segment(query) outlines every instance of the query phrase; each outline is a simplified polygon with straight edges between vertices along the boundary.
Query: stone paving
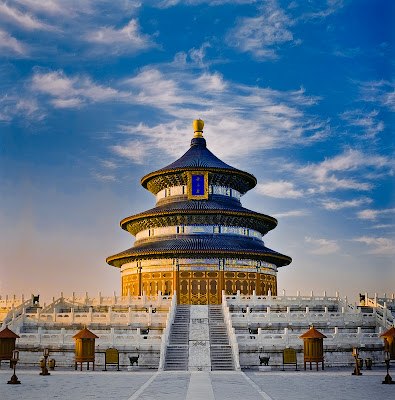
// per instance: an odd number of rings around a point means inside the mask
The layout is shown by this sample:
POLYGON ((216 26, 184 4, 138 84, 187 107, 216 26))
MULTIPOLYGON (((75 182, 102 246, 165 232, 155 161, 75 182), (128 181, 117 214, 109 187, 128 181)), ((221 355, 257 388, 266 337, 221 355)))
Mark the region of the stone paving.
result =
MULTIPOLYGON (((12 375, 12 370, 3 364, 0 373, 0 400, 45 400, 49 399, 70 400, 96 399, 101 400, 242 400, 352 400, 395 400, 395 385, 382 385, 381 382, 386 374, 384 368, 378 368, 372 371, 363 371, 363 376, 351 376, 351 368, 336 368, 318 372, 312 371, 285 371, 260 372, 256 371, 236 372, 220 371, 216 372, 167 372, 143 371, 139 372, 115 371, 75 371, 59 369, 51 372, 51 376, 43 377, 39 375, 39 369, 17 369, 17 375, 22 385, 10 385, 6 383, 12 375)), ((395 378, 395 372, 391 375, 395 378)))

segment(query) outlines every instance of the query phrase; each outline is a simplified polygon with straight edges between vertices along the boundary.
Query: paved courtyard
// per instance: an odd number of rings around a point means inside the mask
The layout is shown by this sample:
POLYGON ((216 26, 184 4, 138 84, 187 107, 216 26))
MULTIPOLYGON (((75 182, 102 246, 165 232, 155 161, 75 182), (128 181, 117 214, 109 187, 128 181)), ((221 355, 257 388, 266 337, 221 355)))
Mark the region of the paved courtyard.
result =
MULTIPOLYGON (((41 377, 38 369, 18 369, 17 375, 22 385, 6 385, 13 371, 3 364, 0 373, 0 400, 45 400, 49 399, 74 400, 94 399, 103 400, 115 399, 120 400, 224 400, 307 400, 311 399, 328 400, 395 400, 395 385, 381 385, 386 371, 382 368, 363 372, 363 376, 351 376, 351 368, 328 369, 322 372, 306 371, 294 371, 284 372, 280 371, 262 372, 252 371, 244 372, 164 372, 144 371, 140 372, 114 371, 86 371, 80 372, 59 369, 51 372, 51 376, 41 377)), ((391 375, 395 378, 395 372, 391 375)))

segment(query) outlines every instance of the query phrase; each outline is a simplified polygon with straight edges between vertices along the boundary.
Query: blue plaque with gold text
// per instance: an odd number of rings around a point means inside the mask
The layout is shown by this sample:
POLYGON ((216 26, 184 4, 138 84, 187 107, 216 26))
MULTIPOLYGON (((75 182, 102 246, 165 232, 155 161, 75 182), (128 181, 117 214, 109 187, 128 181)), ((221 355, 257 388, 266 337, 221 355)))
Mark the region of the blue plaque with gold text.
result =
POLYGON ((193 174, 191 178, 192 194, 194 196, 204 196, 205 194, 205 182, 204 175, 202 174, 193 174))

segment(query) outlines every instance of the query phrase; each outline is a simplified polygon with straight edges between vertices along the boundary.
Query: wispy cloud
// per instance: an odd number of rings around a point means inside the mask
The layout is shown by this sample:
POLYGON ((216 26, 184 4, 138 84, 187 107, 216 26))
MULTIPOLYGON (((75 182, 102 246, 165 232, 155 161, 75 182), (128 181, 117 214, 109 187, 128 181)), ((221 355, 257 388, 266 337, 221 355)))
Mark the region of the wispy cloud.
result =
POLYGON ((115 145, 110 147, 116 154, 129 160, 137 164, 142 164, 146 158, 147 153, 147 149, 144 143, 140 141, 134 140, 130 140, 124 145, 115 145))
POLYGON ((312 254, 321 255, 327 255, 335 253, 339 251, 340 247, 336 241, 337 240, 331 240, 320 238, 305 237, 305 241, 308 245, 308 252, 312 254))
POLYGON ((322 202, 324 208, 328 210, 339 210, 345 208, 349 208, 358 207, 362 205, 362 204, 371 203, 373 199, 367 198, 360 198, 362 199, 357 199, 346 201, 324 200, 322 202))
POLYGON ((293 199, 302 197, 304 194, 302 190, 295 190, 294 183, 281 180, 276 182, 269 182, 257 185, 257 190, 260 194, 271 197, 280 198, 289 198, 293 199))
POLYGON ((106 174, 94 173, 93 175, 96 180, 103 182, 117 182, 117 180, 115 176, 111 174, 106 174))
POLYGON ((293 23, 292 21, 282 8, 281 8, 276 0, 271 0, 263 3, 259 15, 255 17, 243 17, 238 20, 235 27, 228 33, 227 40, 229 45, 235 47, 243 52, 250 52, 259 59, 272 59, 277 58, 276 46, 283 43, 293 41, 293 35, 289 28, 293 23))
POLYGON ((0 19, 2 19, 13 23, 25 29, 30 30, 56 30, 56 28, 38 20, 38 19, 28 13, 24 13, 15 8, 11 7, 7 4, 3 2, 0 2, 0 19))
POLYGON ((68 77, 63 71, 41 72, 38 69, 32 77, 32 89, 37 92, 49 95, 54 106, 58 108, 74 108, 79 106, 86 102, 98 102, 117 99, 126 95, 112 88, 106 87, 93 83, 89 77, 82 76, 68 77))
POLYGON ((57 1, 59 0, 42 0, 38 1, 34 0, 13 0, 20 4, 33 11, 56 15, 59 14, 65 14, 67 10, 63 8, 61 4, 67 3, 63 0, 57 1))
POLYGON ((241 157, 253 154, 265 149, 288 147, 297 144, 307 146, 324 139, 331 133, 327 121, 321 121, 305 112, 307 108, 320 100, 316 97, 307 95, 304 89, 284 92, 255 86, 240 85, 227 81, 217 72, 203 72, 192 70, 182 70, 169 64, 152 68, 145 68, 136 75, 122 82, 123 90, 130 90, 130 96, 128 101, 160 110, 169 122, 148 125, 124 126, 123 130, 146 142, 147 148, 159 148, 172 155, 180 155, 180 135, 190 135, 188 128, 190 122, 199 117, 206 121, 205 135, 210 141, 210 147, 218 156, 228 158, 237 155, 241 157), (167 132, 171 132, 165 141, 163 139, 167 132), (224 141, 228 146, 223 146, 224 141))
POLYGON ((375 110, 369 112, 362 110, 359 109, 355 110, 351 110, 344 112, 339 116, 348 123, 348 126, 352 126, 360 128, 364 133, 362 136, 363 139, 375 139, 376 135, 384 130, 385 126, 382 120, 376 120, 379 113, 377 110, 375 110))
POLYGON ((390 111, 395 112, 395 82, 391 82, 383 80, 381 81, 376 81, 360 82, 361 99, 364 101, 378 104, 382 107, 390 111))
POLYGON ((370 247, 366 253, 368 254, 387 255, 395 255, 395 243, 393 239, 381 237, 371 237, 363 236, 358 238, 353 239, 353 241, 363 243, 370 247))
POLYGON ((137 19, 131 19, 127 25, 119 29, 115 29, 114 27, 104 27, 90 32, 85 36, 85 40, 89 42, 98 44, 103 46, 103 50, 113 53, 128 53, 149 48, 155 45, 152 39, 149 35, 141 33, 141 30, 139 25, 137 19))
POLYGON ((349 149, 342 154, 325 160, 319 163, 313 163, 299 169, 297 172, 303 175, 316 184, 316 187, 310 189, 310 193, 321 192, 329 192, 337 190, 352 190, 369 191, 374 187, 373 183, 358 179, 348 177, 347 174, 357 170, 361 171, 368 167, 372 167, 376 169, 380 169, 392 166, 388 157, 379 155, 368 155, 356 150, 349 149))
POLYGON ((10 52, 18 54, 22 56, 24 56, 28 54, 28 49, 26 45, 12 36, 8 33, 3 30, 0 29, 0 48, 3 55, 4 55, 4 52, 10 51, 10 52))
POLYGON ((305 216, 309 214, 309 212, 305 210, 292 210, 290 211, 285 212, 281 213, 278 213, 274 214, 274 217, 277 218, 296 217, 300 217, 305 216))
POLYGON ((377 210, 371 209, 367 209, 357 213, 358 218, 364 220, 375 220, 379 217, 384 216, 395 213, 395 209, 380 209, 382 210, 376 209, 377 210))
POLYGON ((43 111, 39 106, 35 98, 26 97, 22 97, 17 95, 9 95, 7 94, 0 98, 0 121, 7 122, 11 121, 15 118, 22 117, 28 120, 41 120, 45 117, 45 113, 43 111))

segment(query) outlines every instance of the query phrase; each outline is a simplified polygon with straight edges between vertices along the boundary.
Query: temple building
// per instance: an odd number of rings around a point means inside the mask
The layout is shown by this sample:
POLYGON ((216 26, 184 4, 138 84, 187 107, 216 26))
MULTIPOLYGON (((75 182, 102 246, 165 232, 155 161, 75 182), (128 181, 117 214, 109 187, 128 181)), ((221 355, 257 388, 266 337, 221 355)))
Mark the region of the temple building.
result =
POLYGON ((122 295, 140 296, 144 293, 149 296, 156 295, 160 292, 166 295, 176 292, 178 304, 220 304, 223 290, 227 296, 238 292, 244 295, 255 295, 277 294, 277 269, 291 263, 291 258, 266 247, 262 237, 277 226, 277 220, 273 217, 246 209, 240 203, 241 196, 256 186, 257 180, 253 175, 229 166, 208 150, 203 134, 204 121, 196 120, 193 124, 195 133, 189 150, 180 158, 168 166, 144 176, 141 181, 142 186, 156 196, 156 207, 124 219, 120 223, 122 228, 135 236, 136 240, 132 248, 107 258, 107 263, 121 269, 122 283, 122 295))

